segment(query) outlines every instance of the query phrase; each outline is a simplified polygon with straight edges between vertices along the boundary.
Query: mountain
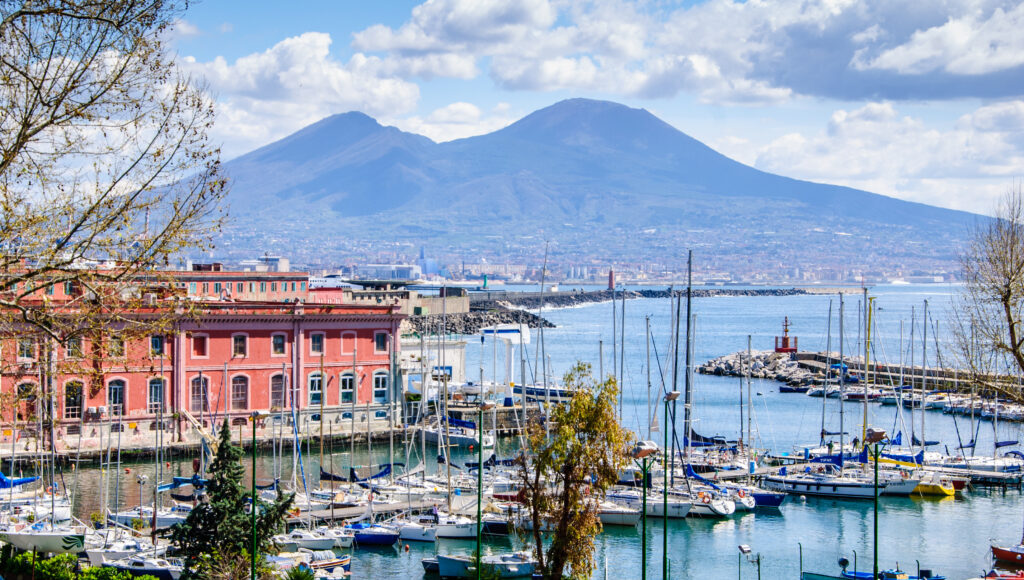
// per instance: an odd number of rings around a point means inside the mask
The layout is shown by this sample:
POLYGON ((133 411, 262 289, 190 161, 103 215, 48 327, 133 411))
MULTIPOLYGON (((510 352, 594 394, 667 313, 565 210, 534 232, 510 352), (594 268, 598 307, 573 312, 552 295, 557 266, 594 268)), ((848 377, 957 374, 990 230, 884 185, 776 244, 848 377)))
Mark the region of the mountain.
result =
POLYGON ((361 113, 337 114, 224 165, 233 185, 229 200, 233 223, 222 246, 230 252, 277 251, 296 257, 299 263, 327 266, 382 250, 382 243, 438 246, 474 261, 478 258, 508 259, 543 251, 541 238, 556 246, 555 255, 566 259, 651 261, 685 247, 700 247, 725 263, 780 262, 804 268, 838 259, 867 264, 882 260, 906 267, 954 263, 956 249, 974 215, 899 200, 850 188, 798 180, 767 173, 729 159, 644 110, 609 102, 572 98, 537 111, 494 133, 443 143, 388 127, 361 113), (836 255, 821 255, 827 245, 836 255), (253 232, 274 232, 269 239, 253 232))

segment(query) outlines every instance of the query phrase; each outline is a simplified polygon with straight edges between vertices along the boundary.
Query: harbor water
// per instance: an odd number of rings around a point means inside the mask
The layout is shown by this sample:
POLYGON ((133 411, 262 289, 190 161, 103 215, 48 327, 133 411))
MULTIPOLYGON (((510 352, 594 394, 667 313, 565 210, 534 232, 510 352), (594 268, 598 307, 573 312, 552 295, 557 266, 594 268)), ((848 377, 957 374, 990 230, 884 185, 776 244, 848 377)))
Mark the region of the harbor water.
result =
MULTIPOLYGON (((758 568, 739 553, 738 545, 750 545, 753 555, 760 554, 764 578, 798 578, 802 545, 804 570, 838 574, 838 558, 857 559, 858 570, 870 570, 872 554, 872 502, 790 497, 778 512, 741 513, 724 520, 669 520, 667 531, 660 520, 650 519, 647 526, 648 572, 660 578, 666 533, 672 578, 757 577, 758 568)), ((976 488, 954 498, 938 500, 883 497, 880 502, 879 562, 882 569, 898 565, 911 572, 919 565, 951 578, 975 577, 990 566, 988 542, 1017 543, 1024 509, 1018 490, 976 488)), ((791 296, 721 297, 694 299, 694 365, 718 356, 746 349, 749 334, 755 350, 770 350, 786 316, 802 350, 825 350, 830 300, 832 304, 832 351, 838 351, 838 296, 811 294, 791 296)), ((663 390, 683 389, 682 368, 674 388, 668 357, 673 306, 668 299, 640 299, 625 302, 623 370, 614 365, 623 389, 623 422, 641 438, 660 441, 665 431, 648 432, 648 400, 656 410, 663 390), (649 319, 652 338, 650 388, 647 381, 646 327, 649 319)), ((958 287, 931 284, 925 286, 885 286, 869 289, 875 300, 872 359, 885 363, 909 362, 911 309, 915 309, 915 364, 922 362, 922 306, 928 299, 928 363, 951 365, 948 352, 936 353, 936 347, 951 343, 949 313, 958 287), (903 320, 902 360, 899 339, 903 320)), ((859 436, 863 404, 781 393, 774 381, 753 380, 754 444, 778 452, 800 453, 802 446, 817 444, 822 426, 837 431, 841 404, 847 432, 859 436)), ((613 343, 622 346, 620 337, 613 338, 612 304, 602 303, 542 312, 557 327, 543 331, 550 376, 559 377, 577 361, 591 362, 594 372, 613 373, 613 343)), ((694 430, 701 434, 736 438, 740 432, 740 378, 694 375, 694 430)), ((411 544, 405 549, 354 550, 353 578, 421 578, 420 559, 435 553, 470 553, 474 542, 442 541, 437 544, 411 544)), ((596 540, 596 578, 639 578, 641 528, 630 528, 608 527, 596 540)), ((118 500, 123 508, 139 504, 140 493, 150 502, 156 467, 146 462, 118 466, 118 500), (149 483, 138 486, 136 476, 146 474, 149 483)), ((390 446, 376 441, 370 450, 361 442, 353 455, 347 443, 327 447, 324 461, 326 469, 344 473, 351 466, 387 462, 390 446)), ((939 440, 951 451, 971 438, 969 419, 927 411, 925 437, 939 440)), ((77 478, 76 512, 83 518, 100 509, 102 477, 98 468, 84 466, 77 478)), ((467 340, 467 376, 491 379, 494 367, 503 379, 503 362, 493 363, 493 345, 467 340)), ((845 295, 844 352, 863 353, 863 329, 858 316, 859 294, 845 295)), ((870 404, 869 425, 910 438, 911 418, 899 419, 896 408, 870 404)), ((1020 438, 1020 423, 999 423, 997 438, 990 420, 980 424, 977 453, 992 455, 992 442, 1020 438)), ((302 455, 308 486, 315 486, 320 465, 318 443, 302 455)), ((527 355, 531 383, 541 360, 534 349, 541 344, 536 330, 527 355)), ((269 478, 274 471, 274 457, 264 453, 257 460, 257 478, 269 478)), ((191 460, 171 462, 162 475, 192 475, 191 460)), ((487 541, 494 551, 521 547, 528 538, 487 541)), ((279 461, 285 482, 292 480, 290 451, 279 461)), ((516 439, 504 439, 498 449, 509 457, 517 451, 516 439)), ((395 461, 406 462, 406 452, 400 437, 394 444, 395 461)), ((428 469, 437 470, 436 451, 427 449, 428 469)), ((920 412, 915 412, 913 429, 920 438, 920 412)), ((65 483, 72 489, 74 473, 65 471, 65 483)), ((662 430, 666 424, 659 409, 656 421, 662 430)), ((413 449, 409 462, 418 463, 420 454, 413 449)))

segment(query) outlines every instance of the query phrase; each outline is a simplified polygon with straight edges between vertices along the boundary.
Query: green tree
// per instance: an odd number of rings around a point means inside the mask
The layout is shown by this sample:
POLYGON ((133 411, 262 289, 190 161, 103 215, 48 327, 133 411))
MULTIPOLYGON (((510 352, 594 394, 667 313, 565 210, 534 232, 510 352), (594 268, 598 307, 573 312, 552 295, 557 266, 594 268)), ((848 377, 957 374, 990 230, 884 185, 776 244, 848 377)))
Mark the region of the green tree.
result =
MULTIPOLYGON (((211 568, 220 568, 232 561, 237 561, 240 554, 248 554, 252 544, 252 517, 248 507, 252 492, 241 485, 245 470, 241 464, 242 450, 232 442, 230 427, 226 419, 221 427, 216 455, 210 465, 205 497, 191 512, 186 520, 174 528, 172 537, 185 561, 184 578, 206 578, 211 568)), ((277 500, 271 504, 255 498, 257 513, 255 527, 258 560, 262 563, 262 556, 270 544, 272 535, 281 529, 295 494, 284 496, 279 493, 277 500)), ((248 577, 248 564, 244 569, 248 577)))
POLYGON ((526 504, 533 525, 534 547, 540 573, 548 579, 562 578, 566 571, 574 578, 589 578, 595 567, 593 556, 593 539, 601 530, 597 501, 603 498, 606 490, 617 482, 619 470, 628 462, 627 446, 632 434, 620 425, 616 416, 618 387, 613 377, 597 382, 592 375, 590 365, 578 362, 564 377, 564 385, 576 393, 569 402, 555 406, 549 416, 550 436, 543 424, 533 422, 527 426, 526 438, 528 453, 519 466, 526 504), (545 551, 543 542, 543 530, 550 530, 552 540, 545 551))

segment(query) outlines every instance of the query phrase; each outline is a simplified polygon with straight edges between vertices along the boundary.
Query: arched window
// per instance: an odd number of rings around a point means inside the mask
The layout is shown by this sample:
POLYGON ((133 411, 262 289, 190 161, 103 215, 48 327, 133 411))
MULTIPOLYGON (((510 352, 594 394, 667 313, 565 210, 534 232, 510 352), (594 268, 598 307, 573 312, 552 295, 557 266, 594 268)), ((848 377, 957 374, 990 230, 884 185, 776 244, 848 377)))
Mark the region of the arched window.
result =
POLYGON ((125 406, 125 381, 118 379, 109 381, 107 389, 107 400, 110 416, 119 416, 123 415, 125 406))
POLYGON ((309 375, 308 382, 309 404, 310 406, 322 404, 323 386, 322 375, 318 372, 314 372, 309 375))
POLYGON ((165 379, 159 378, 151 378, 148 383, 148 403, 147 408, 148 412, 154 414, 163 412, 164 408, 164 403, 165 379))
POLYGON ((232 410, 244 410, 248 408, 248 379, 243 376, 237 376, 232 378, 231 385, 231 406, 232 410))
POLYGON ((373 398, 375 403, 388 403, 388 388, 389 384, 387 372, 376 372, 373 377, 373 398))
POLYGON ((339 378, 340 392, 340 402, 343 404, 350 404, 354 402, 355 384, 354 375, 350 372, 346 372, 341 374, 339 378))
POLYGON ((81 417, 82 409, 82 400, 83 386, 81 382, 76 381, 72 381, 65 384, 64 409, 64 417, 67 419, 77 419, 81 417))
POLYGON ((192 412, 208 412, 209 408, 208 399, 209 381, 207 377, 196 377, 191 381, 190 398, 190 408, 192 412))
POLYGON ((284 409, 286 404, 285 397, 285 384, 286 380, 284 375, 279 374, 271 377, 270 382, 270 404, 271 408, 284 409))

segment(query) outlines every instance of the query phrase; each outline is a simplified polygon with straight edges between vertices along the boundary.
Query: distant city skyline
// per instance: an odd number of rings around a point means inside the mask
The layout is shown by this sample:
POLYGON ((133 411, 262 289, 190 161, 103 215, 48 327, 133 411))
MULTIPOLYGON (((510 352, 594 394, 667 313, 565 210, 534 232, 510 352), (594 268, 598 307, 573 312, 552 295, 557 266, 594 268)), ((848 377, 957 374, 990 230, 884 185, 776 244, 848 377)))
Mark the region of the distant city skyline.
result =
POLYGON ((213 136, 229 160, 329 115, 356 109, 402 129, 442 141, 490 132, 563 98, 579 96, 613 100, 648 110, 726 155, 764 170, 796 178, 846 185, 899 198, 980 213, 991 213, 998 199, 1024 172, 1024 4, 982 0, 929 3, 881 1, 743 2, 724 0, 671 2, 434 0, 426 2, 348 3, 309 1, 282 10, 281 5, 255 1, 242 10, 230 3, 195 3, 171 34, 184 71, 205 79, 218 102, 218 123, 213 136))

